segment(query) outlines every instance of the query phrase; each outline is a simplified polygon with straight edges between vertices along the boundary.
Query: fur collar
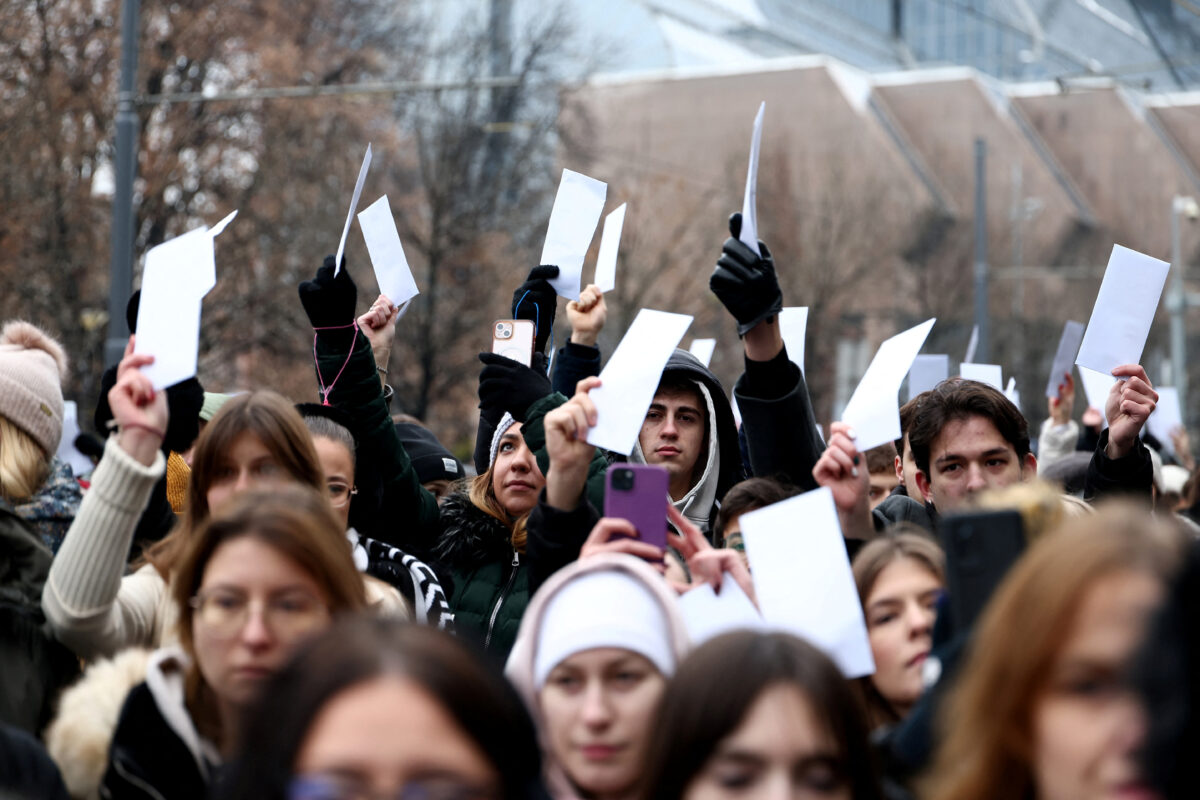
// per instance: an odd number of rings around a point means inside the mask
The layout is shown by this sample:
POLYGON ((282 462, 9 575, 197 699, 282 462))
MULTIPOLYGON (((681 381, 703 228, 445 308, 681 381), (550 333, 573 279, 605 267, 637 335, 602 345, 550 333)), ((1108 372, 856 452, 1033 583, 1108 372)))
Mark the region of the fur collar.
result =
POLYGON ((435 559, 455 569, 479 565, 483 563, 510 558, 512 550, 510 529, 501 522, 475 506, 465 491, 451 494, 440 508, 442 531, 433 552, 435 559))

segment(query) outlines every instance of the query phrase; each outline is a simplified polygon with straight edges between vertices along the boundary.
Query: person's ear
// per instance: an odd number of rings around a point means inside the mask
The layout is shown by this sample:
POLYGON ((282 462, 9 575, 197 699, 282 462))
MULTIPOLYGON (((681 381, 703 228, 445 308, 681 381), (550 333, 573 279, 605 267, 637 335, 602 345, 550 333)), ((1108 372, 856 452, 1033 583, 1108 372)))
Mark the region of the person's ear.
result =
POLYGON ((925 471, 918 469, 915 475, 915 479, 917 484, 917 488, 923 500, 929 503, 933 502, 932 490, 930 481, 925 471))
POLYGON ((1031 479, 1037 476, 1037 461, 1036 456, 1032 453, 1027 453, 1022 460, 1022 475, 1024 479, 1031 479))
POLYGON ((894 457, 894 469, 896 477, 900 484, 903 485, 904 481, 903 462, 901 456, 898 455, 894 457))

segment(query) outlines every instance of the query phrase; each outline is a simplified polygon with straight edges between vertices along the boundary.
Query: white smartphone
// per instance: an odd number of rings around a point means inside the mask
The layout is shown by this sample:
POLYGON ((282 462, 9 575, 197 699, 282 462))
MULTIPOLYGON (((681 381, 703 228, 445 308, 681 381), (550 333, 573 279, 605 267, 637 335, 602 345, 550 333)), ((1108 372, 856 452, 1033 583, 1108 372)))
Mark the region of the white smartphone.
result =
POLYGON ((525 320, 504 319, 495 321, 493 325, 492 340, 492 352, 519 362, 527 366, 531 365, 535 339, 535 326, 533 321, 525 320))

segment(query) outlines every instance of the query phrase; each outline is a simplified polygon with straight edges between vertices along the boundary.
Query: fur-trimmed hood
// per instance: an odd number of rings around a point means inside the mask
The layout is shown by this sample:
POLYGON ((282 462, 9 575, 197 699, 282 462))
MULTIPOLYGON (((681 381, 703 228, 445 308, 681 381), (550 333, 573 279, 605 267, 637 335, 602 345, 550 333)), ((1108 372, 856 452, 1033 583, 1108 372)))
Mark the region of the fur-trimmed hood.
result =
POLYGON ((443 503, 440 510, 442 531, 433 549, 434 560, 453 569, 461 569, 482 563, 510 559, 512 552, 511 529, 473 504, 466 491, 452 493, 443 503))
POLYGON ((143 648, 130 648, 111 658, 94 662, 78 682, 64 692, 59 702, 58 714, 44 734, 47 750, 60 769, 71 798, 98 798, 98 790, 107 766, 110 745, 124 701, 132 688, 145 680, 151 650, 143 648))

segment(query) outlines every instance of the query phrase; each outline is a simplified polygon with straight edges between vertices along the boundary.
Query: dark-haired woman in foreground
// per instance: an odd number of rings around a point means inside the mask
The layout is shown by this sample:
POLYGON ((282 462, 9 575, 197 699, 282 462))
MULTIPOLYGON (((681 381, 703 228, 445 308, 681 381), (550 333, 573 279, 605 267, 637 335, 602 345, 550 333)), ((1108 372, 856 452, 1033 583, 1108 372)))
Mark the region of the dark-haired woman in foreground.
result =
POLYGON ((867 740, 867 723, 857 697, 834 663, 812 645, 788 634, 766 634, 744 631, 716 637, 698 648, 683 663, 668 686, 660 706, 658 726, 648 753, 645 788, 641 796, 647 800, 718 800, 722 798, 835 798, 847 800, 874 800, 881 796, 867 740))
POLYGON ((307 643, 269 685, 247 720, 241 750, 218 794, 228 800, 344 800, 368 797, 410 797, 434 800, 513 800, 540 797, 540 759, 532 723, 514 691, 461 642, 435 629, 377 619, 348 619, 307 643))

